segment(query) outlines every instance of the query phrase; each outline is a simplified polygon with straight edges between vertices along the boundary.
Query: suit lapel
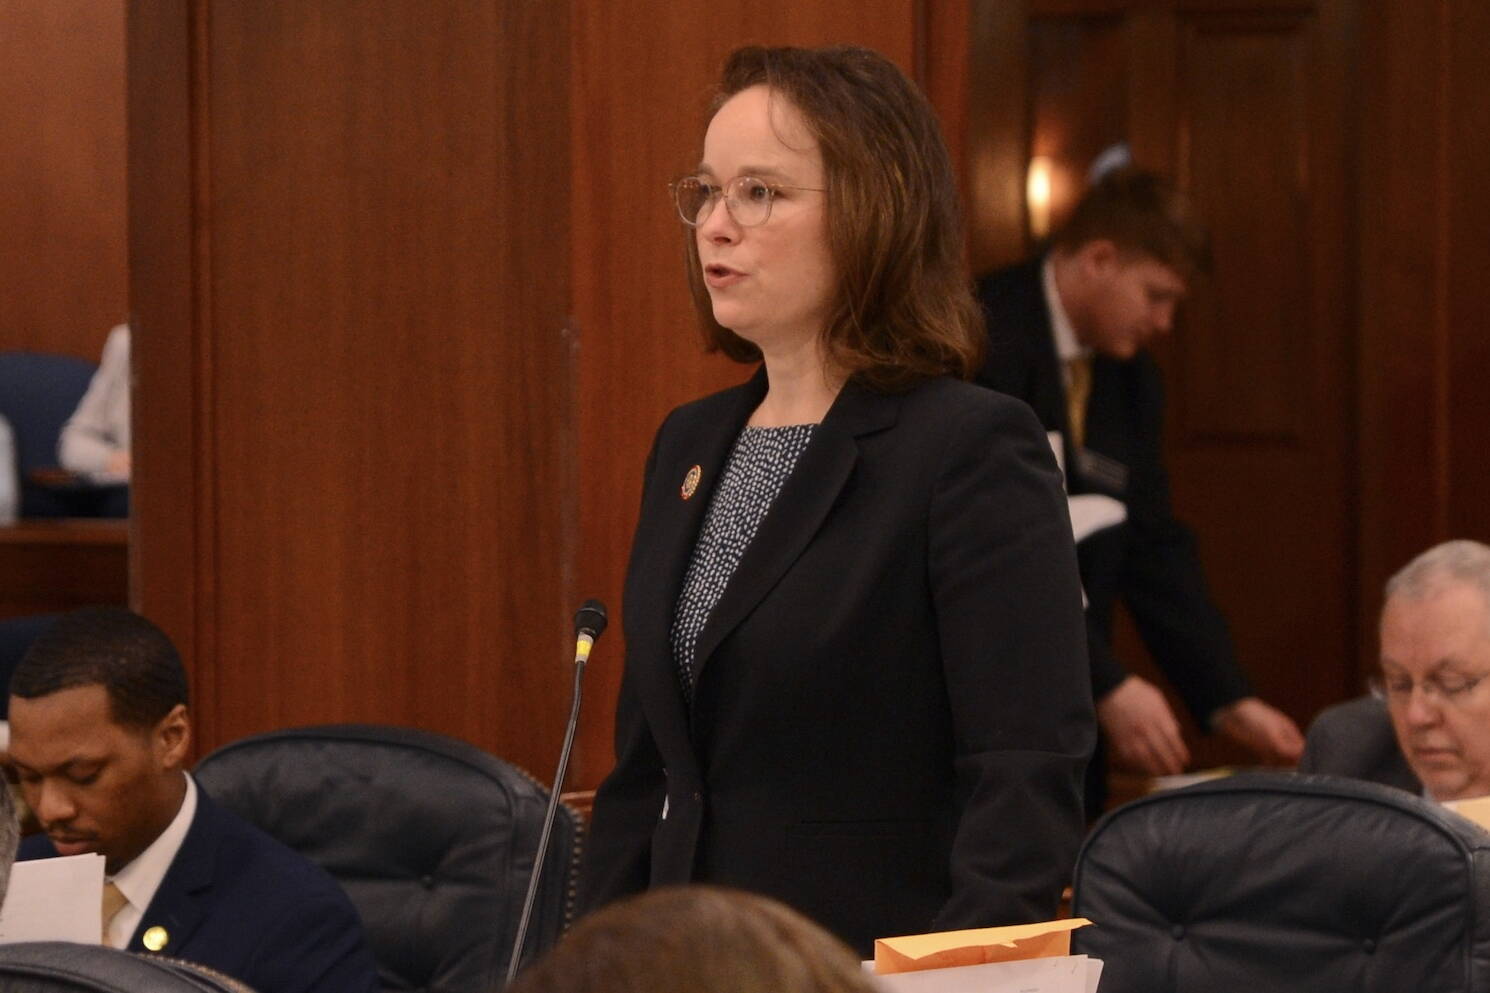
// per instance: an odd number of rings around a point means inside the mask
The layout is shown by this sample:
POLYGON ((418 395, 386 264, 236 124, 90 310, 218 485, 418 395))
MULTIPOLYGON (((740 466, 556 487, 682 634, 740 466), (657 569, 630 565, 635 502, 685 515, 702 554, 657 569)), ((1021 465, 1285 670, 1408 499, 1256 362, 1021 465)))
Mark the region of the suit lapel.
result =
MULTIPOLYGON (((640 696, 650 724, 664 754, 675 758, 690 754, 686 707, 673 661, 671 626, 682 584, 703 521, 737 437, 766 392, 767 380, 762 366, 751 379, 730 394, 722 406, 677 426, 676 435, 658 450, 634 548, 637 556, 628 570, 639 585, 627 590, 626 631, 629 658, 648 662, 636 666, 636 677, 642 685, 640 696), (685 481, 694 465, 700 469, 697 486, 686 499, 682 496, 685 481)), ((687 771, 669 767, 673 775, 687 771)))
POLYGON ((205 913, 206 895, 212 885, 218 844, 217 809, 202 789, 197 789, 197 807, 190 827, 176 855, 128 944, 128 950, 136 953, 149 951, 180 957, 205 913), (143 939, 154 927, 164 929, 165 944, 147 950, 143 939))
POLYGON ((822 525, 858 460, 858 437, 894 424, 901 401, 899 397, 877 394, 851 382, 844 387, 803 453, 766 515, 700 633, 695 649, 695 680, 700 680, 709 660, 722 641, 753 611, 802 553, 822 525))

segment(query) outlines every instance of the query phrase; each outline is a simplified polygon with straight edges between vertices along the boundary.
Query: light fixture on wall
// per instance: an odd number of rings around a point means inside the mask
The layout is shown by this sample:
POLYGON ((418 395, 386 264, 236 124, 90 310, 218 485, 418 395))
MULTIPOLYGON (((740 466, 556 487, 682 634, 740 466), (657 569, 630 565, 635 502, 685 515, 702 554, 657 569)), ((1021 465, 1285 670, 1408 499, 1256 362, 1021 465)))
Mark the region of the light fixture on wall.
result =
POLYGON ((1050 232, 1052 193, 1052 179, 1053 165, 1049 158, 1042 156, 1036 156, 1031 159, 1028 167, 1026 183, 1026 208, 1030 233, 1037 240, 1045 238, 1050 232))

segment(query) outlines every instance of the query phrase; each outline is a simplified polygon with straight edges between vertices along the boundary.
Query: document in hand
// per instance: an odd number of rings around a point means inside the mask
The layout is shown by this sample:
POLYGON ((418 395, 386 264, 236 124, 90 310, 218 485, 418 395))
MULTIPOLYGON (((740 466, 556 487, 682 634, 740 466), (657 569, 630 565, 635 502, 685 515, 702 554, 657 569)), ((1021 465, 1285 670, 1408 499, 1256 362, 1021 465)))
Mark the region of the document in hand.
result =
POLYGON ((1101 961, 1069 954, 1070 932, 1091 922, 1078 918, 1036 924, 934 933, 876 940, 873 967, 882 986, 890 993, 1095 993, 1102 968, 1101 961))
POLYGON ((32 941, 64 941, 97 944, 101 941, 101 911, 105 859, 96 853, 14 863, 4 904, 0 908, 0 943, 32 941))

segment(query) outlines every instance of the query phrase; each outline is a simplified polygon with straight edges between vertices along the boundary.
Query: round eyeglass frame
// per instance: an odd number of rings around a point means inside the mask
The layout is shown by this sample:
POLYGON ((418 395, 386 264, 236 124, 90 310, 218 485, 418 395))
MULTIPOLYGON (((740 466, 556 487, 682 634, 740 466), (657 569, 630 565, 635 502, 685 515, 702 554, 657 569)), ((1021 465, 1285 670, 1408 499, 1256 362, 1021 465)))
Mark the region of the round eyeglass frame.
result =
POLYGON ((701 187, 708 185, 696 176, 685 177, 667 184, 677 213, 684 224, 696 229, 712 215, 718 201, 722 198, 731 217, 740 227, 755 227, 765 224, 769 219, 777 192, 781 190, 812 192, 828 192, 823 188, 816 188, 770 183, 752 176, 740 175, 714 187, 691 218, 684 205, 683 197, 690 186, 701 187), (766 197, 760 219, 747 219, 740 214, 756 209, 756 202, 744 200, 740 195, 744 183, 753 183, 765 191, 766 197))

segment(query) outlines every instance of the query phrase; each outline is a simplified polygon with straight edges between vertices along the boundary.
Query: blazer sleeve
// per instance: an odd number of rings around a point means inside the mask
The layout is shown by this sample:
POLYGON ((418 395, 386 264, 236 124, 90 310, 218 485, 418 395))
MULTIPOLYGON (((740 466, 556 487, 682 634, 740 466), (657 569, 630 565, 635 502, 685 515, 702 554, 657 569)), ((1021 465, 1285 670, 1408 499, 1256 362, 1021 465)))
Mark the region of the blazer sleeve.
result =
POLYGON ((933 926, 950 929, 1045 919, 1055 914, 1061 889, 1069 879, 1084 827, 1080 784, 1096 736, 1079 583, 1064 491, 1042 430, 1026 405, 994 394, 988 395, 951 429, 946 454, 931 500, 929 522, 929 574, 953 727, 959 814, 950 861, 952 894, 933 926))
MULTIPOLYGON (((580 883, 578 909, 581 915, 629 894, 646 890, 650 879, 651 841, 666 793, 666 777, 664 764, 649 728, 635 684, 635 675, 629 661, 622 676, 615 719, 615 766, 597 790, 580 883)), ((643 500, 651 484, 658 447, 655 440, 644 471, 643 500)))
POLYGON ((266 930, 250 958, 250 964, 241 978, 254 989, 273 990, 277 993, 378 993, 378 975, 355 912, 345 900, 300 900, 279 916, 272 927, 266 930))
POLYGON ((1217 708, 1252 694, 1252 689, 1237 660, 1226 621, 1209 593, 1193 534, 1174 516, 1167 473, 1163 465, 1161 448, 1163 396, 1157 369, 1148 361, 1140 370, 1142 391, 1140 449, 1134 461, 1130 507, 1131 542, 1123 559, 1120 591, 1152 656, 1203 728, 1217 708))

